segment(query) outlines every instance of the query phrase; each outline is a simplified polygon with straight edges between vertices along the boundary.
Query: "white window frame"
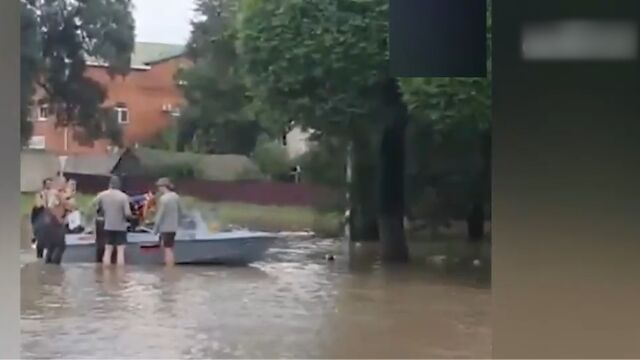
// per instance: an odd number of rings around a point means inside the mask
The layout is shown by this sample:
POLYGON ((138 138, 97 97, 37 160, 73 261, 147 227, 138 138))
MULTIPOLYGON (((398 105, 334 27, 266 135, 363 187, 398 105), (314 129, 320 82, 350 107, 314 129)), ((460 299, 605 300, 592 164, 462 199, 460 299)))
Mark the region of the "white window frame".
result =
POLYGON ((41 135, 34 135, 29 139, 28 146, 29 149, 33 149, 42 150, 46 149, 46 137, 41 135), (41 140, 39 141, 36 143, 36 140, 41 140), (42 145, 38 144, 37 143, 42 143, 40 144, 42 145))
POLYGON ((43 122, 48 120, 50 116, 49 109, 50 108, 48 104, 41 104, 43 105, 39 105, 37 109, 37 113, 36 120, 40 122, 43 122), (42 117, 43 109, 46 109, 46 116, 42 117))
POLYGON ((114 109, 118 123, 121 124, 126 124, 130 123, 130 114, 128 108, 125 106, 115 106, 114 109), (121 115, 126 112, 126 121, 122 121, 123 116, 121 115))
POLYGON ((170 110, 170 115, 174 118, 179 118, 181 115, 181 108, 176 106, 170 110))

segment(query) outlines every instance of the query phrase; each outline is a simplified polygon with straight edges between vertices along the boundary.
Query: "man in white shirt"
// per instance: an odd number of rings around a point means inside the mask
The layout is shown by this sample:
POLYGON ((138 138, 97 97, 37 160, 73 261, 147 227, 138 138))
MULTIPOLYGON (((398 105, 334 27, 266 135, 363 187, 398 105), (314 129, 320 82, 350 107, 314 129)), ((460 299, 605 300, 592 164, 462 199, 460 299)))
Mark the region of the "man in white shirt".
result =
POLYGON ((104 233, 106 242, 102 261, 104 265, 111 265, 112 253, 115 247, 116 253, 116 263, 123 266, 126 260, 124 255, 127 239, 128 219, 132 216, 128 196, 120 190, 120 181, 118 177, 114 176, 110 180, 109 185, 109 189, 102 192, 95 198, 94 202, 101 211, 104 218, 104 233))

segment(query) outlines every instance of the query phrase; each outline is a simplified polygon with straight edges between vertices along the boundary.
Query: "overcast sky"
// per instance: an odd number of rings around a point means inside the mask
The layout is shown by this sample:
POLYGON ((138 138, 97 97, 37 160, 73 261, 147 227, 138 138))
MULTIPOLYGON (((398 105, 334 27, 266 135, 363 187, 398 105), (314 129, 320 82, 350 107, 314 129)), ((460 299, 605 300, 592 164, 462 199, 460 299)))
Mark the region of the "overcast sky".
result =
POLYGON ((178 44, 186 43, 190 33, 190 21, 193 15, 194 0, 133 0, 135 8, 134 13, 136 24, 136 41, 155 42, 178 44))

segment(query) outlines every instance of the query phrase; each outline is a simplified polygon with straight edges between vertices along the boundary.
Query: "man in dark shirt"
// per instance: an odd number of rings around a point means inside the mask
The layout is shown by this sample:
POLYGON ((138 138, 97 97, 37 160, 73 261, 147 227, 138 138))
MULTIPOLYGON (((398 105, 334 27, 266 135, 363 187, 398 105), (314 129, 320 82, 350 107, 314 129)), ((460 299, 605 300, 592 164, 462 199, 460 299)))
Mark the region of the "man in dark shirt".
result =
POLYGON ((46 249, 45 238, 43 231, 43 218, 48 202, 48 194, 51 189, 52 182, 52 178, 45 178, 42 183, 42 190, 36 194, 35 200, 31 212, 31 217, 30 217, 33 233, 32 243, 35 245, 38 258, 43 258, 45 247, 46 249))

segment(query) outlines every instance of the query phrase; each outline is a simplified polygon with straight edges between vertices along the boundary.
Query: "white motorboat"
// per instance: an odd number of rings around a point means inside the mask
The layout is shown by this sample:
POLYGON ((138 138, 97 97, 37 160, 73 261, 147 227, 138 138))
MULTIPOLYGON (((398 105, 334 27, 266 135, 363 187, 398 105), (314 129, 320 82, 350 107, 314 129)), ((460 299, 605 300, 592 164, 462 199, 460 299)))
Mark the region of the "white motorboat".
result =
MULTIPOLYGON (((212 232, 205 223, 200 213, 194 211, 182 225, 177 233, 174 248, 176 264, 211 264, 244 265, 259 261, 279 236, 271 233, 239 230, 212 232)), ((163 264, 163 252, 157 237, 150 229, 140 226, 134 231, 127 233, 127 245, 125 251, 125 259, 128 264, 163 264)), ((64 254, 63 262, 96 262, 96 246, 95 235, 92 231, 84 233, 66 235, 66 250, 64 254)))

